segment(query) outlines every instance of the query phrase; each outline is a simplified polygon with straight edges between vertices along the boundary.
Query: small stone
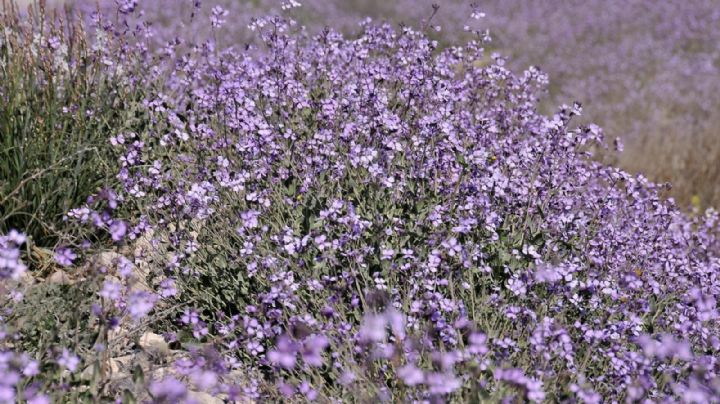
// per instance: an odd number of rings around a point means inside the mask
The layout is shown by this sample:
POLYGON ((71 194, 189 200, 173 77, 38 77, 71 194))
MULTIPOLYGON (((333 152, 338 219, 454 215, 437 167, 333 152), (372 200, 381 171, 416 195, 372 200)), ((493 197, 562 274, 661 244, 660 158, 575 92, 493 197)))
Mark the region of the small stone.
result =
POLYGON ((188 396, 192 399, 201 404, 222 404, 225 402, 221 399, 213 396, 205 392, 188 391, 188 396))
POLYGON ((177 377, 176 373, 171 366, 165 366, 163 367, 159 367, 154 369, 151 373, 151 378, 154 380, 160 380, 170 376, 177 377))
POLYGON ((47 282, 54 284, 63 285, 69 285, 74 283, 70 278, 67 273, 62 270, 57 270, 47 278, 47 282))
POLYGON ((96 366, 97 365, 93 364, 86 367, 80 372, 79 377, 82 380, 86 381, 90 381, 94 379, 95 377, 99 376, 99 372, 96 370, 96 366))
POLYGON ((144 292, 148 292, 152 293, 153 289, 149 286, 147 285, 146 281, 137 279, 138 278, 133 278, 135 279, 131 279, 128 283, 131 291, 136 292, 140 291, 144 292))
POLYGON ((131 370, 133 362, 135 359, 135 355, 131 354, 122 356, 116 357, 110 359, 110 364, 109 366, 111 373, 123 372, 131 370))
POLYGON ((167 343, 162 336, 151 332, 146 332, 140 337, 138 345, 146 352, 150 354, 156 355, 165 356, 170 353, 169 347, 167 343))
POLYGON ((92 261, 96 267, 104 267, 108 269, 114 268, 117 264, 119 260, 123 257, 121 254, 111 251, 106 251, 101 253, 100 253, 93 257, 92 261))
POLYGON ((154 231, 150 230, 144 234, 137 238, 134 243, 133 255, 137 258, 143 257, 154 250, 153 243, 154 231))
POLYGON ((100 268, 105 268, 104 274, 114 273, 117 261, 120 255, 111 251, 104 251, 90 256, 78 270, 78 272, 84 276, 91 276, 99 272, 100 268))

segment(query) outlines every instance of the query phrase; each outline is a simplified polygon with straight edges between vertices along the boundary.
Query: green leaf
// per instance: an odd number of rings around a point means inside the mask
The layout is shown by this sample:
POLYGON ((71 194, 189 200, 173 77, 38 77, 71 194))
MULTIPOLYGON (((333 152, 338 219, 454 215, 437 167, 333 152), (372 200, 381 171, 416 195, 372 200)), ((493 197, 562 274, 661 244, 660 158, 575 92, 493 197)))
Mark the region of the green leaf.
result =
POLYGON ((134 366, 132 373, 132 379, 134 383, 140 385, 144 384, 145 380, 145 376, 142 368, 139 364, 134 366))

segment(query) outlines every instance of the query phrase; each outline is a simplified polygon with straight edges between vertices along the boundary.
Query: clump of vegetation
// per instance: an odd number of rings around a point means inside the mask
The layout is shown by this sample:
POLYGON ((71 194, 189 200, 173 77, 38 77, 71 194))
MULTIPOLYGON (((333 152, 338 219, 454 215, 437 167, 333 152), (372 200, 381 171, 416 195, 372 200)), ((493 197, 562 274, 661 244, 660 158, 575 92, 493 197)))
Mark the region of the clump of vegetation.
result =
POLYGON ((68 10, 64 13, 56 10, 52 14, 39 5, 28 8, 28 14, 22 14, 13 3, 5 3, 0 13, 0 232, 22 228, 36 246, 53 247, 70 230, 62 216, 69 210, 86 202, 88 196, 116 183, 114 164, 116 157, 108 141, 109 134, 143 125, 137 118, 138 110, 144 91, 129 74, 136 62, 123 48, 121 43, 100 30, 97 38, 87 34, 82 22, 68 10))
MULTIPOLYGON (((469 41, 442 48, 422 29, 364 22, 358 35, 346 36, 329 28, 312 35, 287 15, 299 4, 289 0, 282 14, 253 20, 254 46, 221 47, 218 40, 230 13, 216 5, 205 20, 213 38, 203 41, 175 39, 151 52, 145 25, 126 50, 152 54, 152 62, 132 71, 144 92, 141 126, 118 128, 106 138, 118 157, 110 170, 117 181, 66 211, 67 224, 100 236, 98 242, 55 248, 52 264, 85 277, 88 282, 5 293, 2 339, 8 346, 0 357, 0 369, 13 376, 3 387, 11 398, 185 402, 205 393, 230 401, 493 402, 711 401, 720 394, 720 312, 720 236, 717 211, 687 217, 650 182, 594 160, 590 151, 606 147, 600 127, 575 123, 582 112, 581 104, 563 105, 550 117, 538 111, 539 99, 549 79, 535 66, 515 75, 500 55, 486 56, 487 32, 468 27, 469 41), (166 340, 182 350, 157 373, 139 365, 127 390, 112 383, 119 353, 112 336, 144 329, 151 324, 166 340), (79 310, 65 317, 61 303, 44 315, 30 315, 39 300, 57 299, 61 293, 79 310), (107 246, 103 234, 122 248, 102 258, 91 253, 107 246), (70 342, 68 329, 83 323, 87 328, 70 342), (58 328, 49 340, 38 332, 58 328), (89 380, 82 369, 99 368, 89 380)), ((26 270, 20 252, 28 240, 14 229, 0 238, 0 276, 20 283, 26 270)), ((137 1, 117 2, 120 16, 135 12, 137 1)), ((112 66, 133 66, 132 61, 109 55, 112 66)), ((133 16, 118 37, 131 41, 133 16)))

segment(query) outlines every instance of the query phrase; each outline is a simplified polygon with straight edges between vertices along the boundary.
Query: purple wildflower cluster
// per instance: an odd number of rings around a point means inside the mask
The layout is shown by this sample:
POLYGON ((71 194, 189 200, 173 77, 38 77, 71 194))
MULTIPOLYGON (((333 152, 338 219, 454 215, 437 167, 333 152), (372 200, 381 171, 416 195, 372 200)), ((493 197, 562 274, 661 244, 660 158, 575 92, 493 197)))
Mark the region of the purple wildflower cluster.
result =
MULTIPOLYGON (((488 47, 505 55, 508 67, 520 73, 530 65, 540 66, 554 79, 543 102, 543 110, 549 110, 570 99, 593 100, 585 118, 600 124, 612 137, 621 136, 627 141, 628 152, 616 157, 622 165, 632 172, 646 172, 658 181, 673 180, 673 196, 688 205, 693 195, 698 194, 706 206, 720 200, 713 176, 720 177, 711 164, 720 151, 714 144, 719 120, 720 92, 717 78, 720 73, 720 11, 715 0, 678 1, 616 0, 560 1, 556 0, 522 1, 493 0, 473 3, 465 0, 416 0, 382 1, 304 0, 303 6, 293 11, 293 15, 310 29, 318 31, 328 23, 344 32, 358 32, 358 20, 369 15, 380 21, 386 20, 426 28, 432 37, 449 44, 467 39, 467 32, 481 27, 492 32, 493 42, 488 47), (432 3, 439 3, 440 9, 433 12, 432 3), (662 165, 655 161, 661 155, 662 165)), ((184 8, 199 4, 195 15, 211 15, 216 4, 232 14, 234 23, 223 27, 222 44, 243 43, 252 39, 245 27, 251 23, 252 16, 281 10, 284 4, 279 1, 242 2, 219 0, 203 4, 189 1, 182 2, 184 8)), ((179 18, 176 0, 157 0, 143 6, 144 12, 155 20, 164 22, 153 39, 162 44, 184 32, 194 37, 210 35, 213 27, 205 18, 179 18)), ((90 9, 95 9, 95 2, 78 1, 90 9)), ((489 54, 478 63, 488 63, 489 54)))
POLYGON ((592 402, 604 397, 682 398, 682 391, 702 391, 708 399, 717 393, 717 262, 716 213, 690 219, 659 197, 657 187, 645 179, 590 161, 587 147, 603 144, 600 128, 573 124, 582 111, 581 105, 564 106, 549 118, 537 113, 537 98, 548 78, 535 67, 515 76, 499 57, 484 65, 484 34, 462 46, 443 48, 417 30, 365 23, 358 38, 346 38, 331 29, 312 35, 292 21, 273 16, 251 22, 261 44, 243 51, 217 49, 212 41, 174 54, 166 89, 146 102, 153 124, 146 134, 122 134, 128 141, 119 144, 124 198, 139 207, 138 223, 158 231, 172 223, 153 260, 164 265, 179 289, 178 299, 197 298, 197 310, 185 314, 183 322, 201 342, 217 336, 226 356, 246 358, 266 380, 249 398, 281 396, 309 399, 340 397, 351 393, 373 399, 443 400, 452 397, 521 397, 534 401, 567 397, 592 402), (662 355, 653 345, 654 338, 675 340, 662 355), (196 296, 204 289, 214 291, 211 297, 196 296))
MULTIPOLYGON (((148 58, 146 76, 138 81, 148 88, 142 110, 148 123, 141 132, 114 133, 109 140, 118 154, 118 189, 106 190, 67 214, 68 219, 110 234, 112 242, 141 246, 113 259, 114 272, 105 275, 96 316, 113 330, 123 319, 138 322, 175 307, 176 318, 167 334, 187 347, 187 355, 172 362, 172 374, 154 375, 144 382, 149 398, 155 402, 192 402, 191 392, 202 392, 231 401, 409 401, 717 402, 720 391, 720 243, 717 211, 689 217, 659 195, 664 187, 593 160, 590 150, 606 147, 599 126, 579 124, 581 104, 564 105, 548 117, 538 112, 538 96, 548 88, 548 77, 535 66, 514 74, 499 55, 486 57, 487 33, 469 28, 464 44, 442 47, 423 30, 364 21, 357 36, 346 36, 329 28, 315 34, 283 14, 251 20, 249 28, 257 38, 246 46, 223 46, 218 34, 235 15, 216 5, 206 20, 215 36, 203 43, 177 37, 153 51, 146 34, 134 37, 131 47, 148 58)), ((13 233, 0 239, 0 273, 9 278, 24 269, 18 260, 22 236, 13 233)), ((52 359, 69 373, 80 369, 80 358, 66 348, 52 359)), ((78 256, 67 247, 56 251, 55 260, 60 266, 79 266, 78 256)), ((135 12, 137 2, 122 2, 121 15, 135 12)), ((294 11, 296 1, 281 6, 294 11)))
MULTIPOLYGON (((38 361, 31 359, 28 354, 18 354, 8 351, 0 351, 0 373, 4 376, 0 381, 0 401, 11 403, 20 397, 16 397, 15 385, 25 379, 35 376, 39 374, 39 365, 38 361)), ((50 404, 49 398, 34 386, 26 389, 22 398, 29 403, 36 404, 50 404)))
MULTIPOLYGON (((3 310, 0 314, 0 376, 0 402, 16 402, 16 385, 30 378, 39 374, 39 362, 26 353, 18 353, 6 347, 7 342, 12 341, 12 333, 6 329, 5 318, 13 314, 9 310, 3 310)), ((7 288, 13 281, 17 281, 26 270, 26 265, 20 260, 20 248, 26 241, 25 235, 12 229, 7 235, 0 235, 0 295, 0 304, 7 298, 13 301, 22 300, 22 295, 12 288, 7 288)), ((38 390, 37 386, 31 385, 25 391, 23 397, 27 402, 38 404, 49 403, 48 397, 38 390)))
POLYGON ((20 259, 20 252, 19 247, 25 243, 26 239, 25 235, 21 234, 13 229, 8 235, 0 235, 0 279, 4 280, 9 279, 17 280, 25 271, 26 267, 20 259))

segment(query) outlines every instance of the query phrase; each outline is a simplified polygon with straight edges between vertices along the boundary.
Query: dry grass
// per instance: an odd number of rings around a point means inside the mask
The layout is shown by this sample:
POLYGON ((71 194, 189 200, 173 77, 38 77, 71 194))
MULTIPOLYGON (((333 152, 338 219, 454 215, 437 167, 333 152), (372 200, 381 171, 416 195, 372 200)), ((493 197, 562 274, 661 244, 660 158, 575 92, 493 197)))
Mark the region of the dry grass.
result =
POLYGON ((665 129, 658 122, 655 132, 646 134, 640 138, 628 140, 626 150, 620 157, 619 164, 628 171, 642 173, 655 182, 669 182, 673 185, 668 195, 676 200, 681 207, 688 208, 692 206, 697 208, 720 207, 720 115, 714 119, 718 123, 689 133, 675 133, 665 129))

